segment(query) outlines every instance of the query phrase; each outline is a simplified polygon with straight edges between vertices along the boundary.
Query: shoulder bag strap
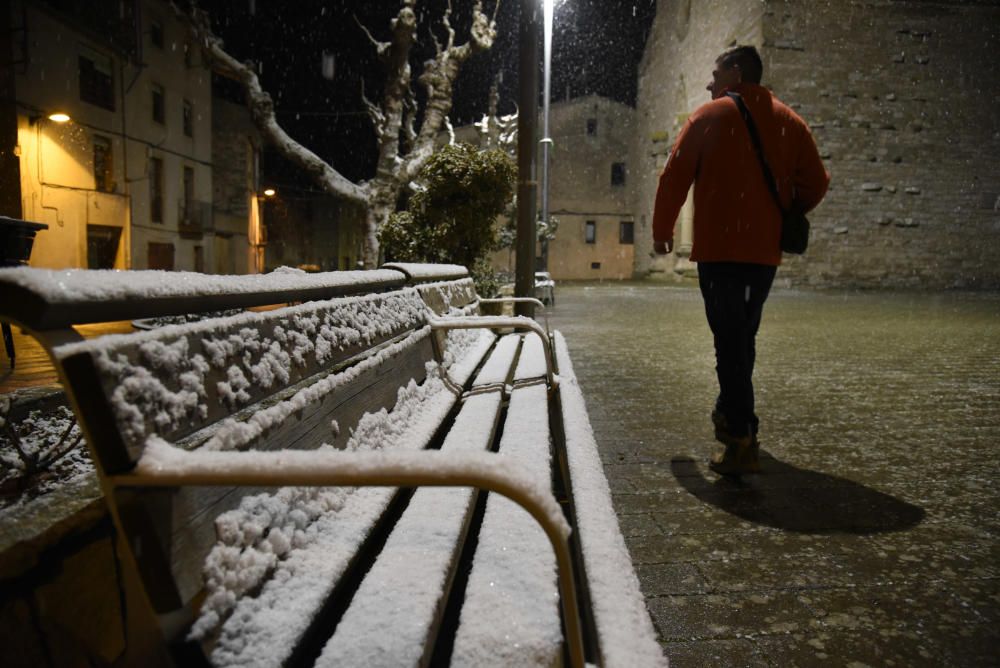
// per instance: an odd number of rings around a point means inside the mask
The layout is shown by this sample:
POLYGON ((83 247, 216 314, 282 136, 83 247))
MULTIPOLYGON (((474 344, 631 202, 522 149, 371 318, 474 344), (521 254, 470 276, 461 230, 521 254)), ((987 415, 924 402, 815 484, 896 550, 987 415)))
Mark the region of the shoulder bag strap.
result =
POLYGON ((761 166, 765 180, 770 191, 779 210, 784 216, 785 210, 781 203, 775 180, 767 162, 764 154, 761 142, 755 123, 747 107, 740 94, 733 92, 727 92, 727 96, 731 98, 737 105, 748 129, 753 144, 761 166))

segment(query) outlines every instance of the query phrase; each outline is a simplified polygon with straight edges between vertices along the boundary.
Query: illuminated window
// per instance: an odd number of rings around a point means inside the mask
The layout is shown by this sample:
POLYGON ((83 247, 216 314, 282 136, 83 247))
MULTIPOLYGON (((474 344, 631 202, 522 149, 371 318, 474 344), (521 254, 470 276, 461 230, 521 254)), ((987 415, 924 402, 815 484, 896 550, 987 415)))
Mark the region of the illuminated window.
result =
POLYGON ((97 52, 82 45, 78 61, 78 72, 80 95, 82 101, 98 106, 111 111, 115 110, 113 67, 111 58, 97 52))
POLYGON ((110 139, 95 134, 93 141, 93 170, 96 190, 104 192, 113 192, 115 188, 113 177, 113 163, 112 144, 110 139))
POLYGON ((152 118, 156 123, 165 124, 165 92, 163 87, 158 84, 153 84, 151 93, 152 113, 152 118))

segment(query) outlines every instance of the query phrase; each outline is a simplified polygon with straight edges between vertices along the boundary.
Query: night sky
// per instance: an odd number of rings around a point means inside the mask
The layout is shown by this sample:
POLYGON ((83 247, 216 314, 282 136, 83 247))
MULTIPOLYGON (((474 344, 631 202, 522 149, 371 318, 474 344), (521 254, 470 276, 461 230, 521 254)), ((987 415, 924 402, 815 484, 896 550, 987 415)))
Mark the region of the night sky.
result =
MULTIPOLYGON (((214 31, 224 40, 227 50, 238 59, 262 61, 262 83, 275 99, 279 122, 291 135, 317 153, 354 181, 370 178, 374 172, 375 137, 361 101, 361 84, 372 101, 381 98, 383 75, 373 49, 354 17, 368 27, 378 40, 389 40, 389 20, 398 12, 399 2, 384 0, 303 0, 293 3, 258 0, 205 0, 200 4, 212 14, 214 31), (335 74, 332 81, 321 76, 322 52, 335 54, 335 74)), ((655 0, 563 0, 556 9, 553 54, 552 100, 597 93, 630 104, 635 103, 637 68, 655 11, 655 0)), ((479 119, 486 110, 488 90, 496 75, 502 72, 501 113, 513 112, 517 93, 519 0, 502 0, 497 17, 498 37, 491 51, 468 60, 457 83, 452 121, 457 127, 479 119)), ((447 0, 418 0, 418 42, 411 57, 415 76, 422 70, 422 62, 435 53, 430 28, 444 41, 446 35, 440 22, 447 0)), ((265 153, 265 174, 287 189, 294 184, 307 190, 313 188, 271 152, 265 153)), ((453 0, 457 43, 466 41, 473 0, 453 0)), ((493 13, 494 0, 485 0, 485 11, 493 13)))

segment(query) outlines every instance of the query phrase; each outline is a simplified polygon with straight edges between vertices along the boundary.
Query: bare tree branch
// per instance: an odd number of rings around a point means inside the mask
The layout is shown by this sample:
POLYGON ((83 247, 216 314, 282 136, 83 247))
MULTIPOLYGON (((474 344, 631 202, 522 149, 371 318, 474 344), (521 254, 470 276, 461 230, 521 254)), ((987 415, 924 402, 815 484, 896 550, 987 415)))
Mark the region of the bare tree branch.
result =
POLYGON ((319 185, 332 194, 362 204, 369 200, 366 188, 353 183, 314 153, 290 137, 277 122, 271 97, 261 86, 257 74, 248 64, 240 63, 224 50, 222 42, 211 30, 208 15, 195 7, 190 14, 186 14, 171 2, 175 13, 187 23, 194 39, 207 51, 217 68, 243 83, 247 93, 249 109, 261 134, 287 158, 301 167, 316 180, 319 185))
MULTIPOLYGON (((472 55, 491 48, 496 36, 496 24, 483 11, 482 0, 477 0, 473 8, 473 15, 469 41, 457 47, 451 41, 449 48, 442 51, 433 59, 426 62, 419 80, 427 92, 427 100, 424 117, 414 149, 404 160, 400 172, 401 179, 408 180, 414 178, 428 158, 433 154, 435 142, 452 108, 453 87, 462 64, 472 55)), ((445 25, 450 29, 450 2, 445 14, 445 25)))
POLYGON ((448 34, 447 49, 450 51, 454 46, 456 33, 451 24, 450 19, 453 9, 451 0, 448 0, 448 5, 443 16, 442 22, 445 27, 448 34))
POLYGON ((380 142, 384 136, 386 124, 386 117, 379 106, 368 99, 365 93, 365 86, 363 78, 361 81, 361 97, 364 105, 375 130, 377 140, 380 142))
POLYGON ((371 43, 373 44, 379 57, 383 58, 391 45, 390 43, 377 40, 365 25, 364 26, 355 14, 354 17, 355 21, 366 35, 371 43))

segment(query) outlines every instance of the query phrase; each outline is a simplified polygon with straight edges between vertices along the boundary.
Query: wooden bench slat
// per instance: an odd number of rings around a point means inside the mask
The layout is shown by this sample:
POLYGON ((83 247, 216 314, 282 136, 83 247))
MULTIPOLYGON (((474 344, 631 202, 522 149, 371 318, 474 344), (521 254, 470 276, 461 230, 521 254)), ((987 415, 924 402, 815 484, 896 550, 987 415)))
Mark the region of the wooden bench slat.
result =
MULTIPOLYGON (((562 639, 555 557, 544 532, 525 511, 506 498, 491 494, 488 498, 477 549, 467 587, 452 656, 452 666, 555 666, 562 658, 562 639)), ((543 384, 513 389, 499 449, 501 455, 515 458, 537 473, 549 486, 551 467, 547 390, 543 384)))
MULTIPOLYGON (((413 380, 419 383, 424 382, 425 364, 431 357, 429 338, 425 337, 414 344, 402 354, 369 368, 351 381, 335 389, 299 413, 292 415, 267 434, 267 440, 256 449, 294 448, 301 449, 314 449, 324 443, 342 449, 363 415, 393 408, 400 384, 413 380), (302 443, 306 435, 296 433, 303 424, 312 425, 309 430, 312 437, 308 443, 302 443), (338 432, 334 433, 331 426, 331 416, 337 416, 338 432)), ((223 513, 237 507, 243 497, 265 492, 249 488, 192 488, 179 489, 173 499, 170 525, 173 529, 170 547, 172 572, 179 587, 182 600, 189 600, 202 586, 202 567, 205 557, 216 542, 215 519, 223 513)))
MULTIPOLYGON (((316 664, 317 668, 344 666, 386 667, 428 665, 433 647, 434 631, 443 615, 453 573, 477 494, 469 488, 421 488, 416 491, 375 564, 364 580, 316 664)), ((468 397, 441 449, 447 452, 485 451, 492 444, 503 392, 496 390, 468 397)))
POLYGON ((515 383, 545 377, 547 371, 544 344, 537 334, 529 333, 524 336, 524 341, 514 377, 515 383))
POLYGON ((115 335, 56 347, 55 355, 67 365, 75 364, 74 357, 91 357, 96 380, 78 372, 70 377, 75 394, 93 392, 96 386, 102 388, 133 461, 138 459, 145 438, 152 433, 173 442, 246 406, 252 405, 289 386, 421 325, 426 313, 419 296, 412 290, 398 293, 315 302, 264 313, 251 313, 131 334, 115 335))
POLYGON ((520 345, 521 336, 517 334, 509 334, 502 337, 497 343, 496 349, 491 355, 473 383, 474 388, 507 383, 510 377, 512 365, 520 345))
POLYGON ((415 287, 429 309, 437 315, 444 315, 477 303, 478 297, 475 290, 475 286, 471 279, 431 283, 415 287))
POLYGON ((405 274, 397 270, 330 272, 315 274, 292 272, 242 276, 208 275, 189 272, 137 271, 54 270, 20 267, 0 269, 0 298, 6 319, 35 331, 63 328, 78 324, 127 320, 325 299, 350 295, 364 294, 402 287, 406 282, 405 274))
MULTIPOLYGON (((323 515, 315 522, 315 541, 291 552, 281 565, 285 576, 268 578, 259 594, 240 597, 233 612, 222 625, 212 653, 212 664, 219 666, 259 662, 263 665, 279 665, 290 656, 311 620, 392 498, 395 490, 382 488, 360 488, 348 494, 340 507, 323 515)), ((348 448, 372 435, 382 440, 380 448, 424 449, 458 399, 437 376, 429 376, 427 382, 437 389, 418 404, 396 405, 386 418, 379 414, 369 415, 356 431, 348 448), (394 422, 383 428, 386 419, 394 422)), ((467 353, 453 366, 474 369, 489 346, 491 335, 478 336, 467 342, 467 353)), ((459 375, 468 373, 458 368, 459 375)))

